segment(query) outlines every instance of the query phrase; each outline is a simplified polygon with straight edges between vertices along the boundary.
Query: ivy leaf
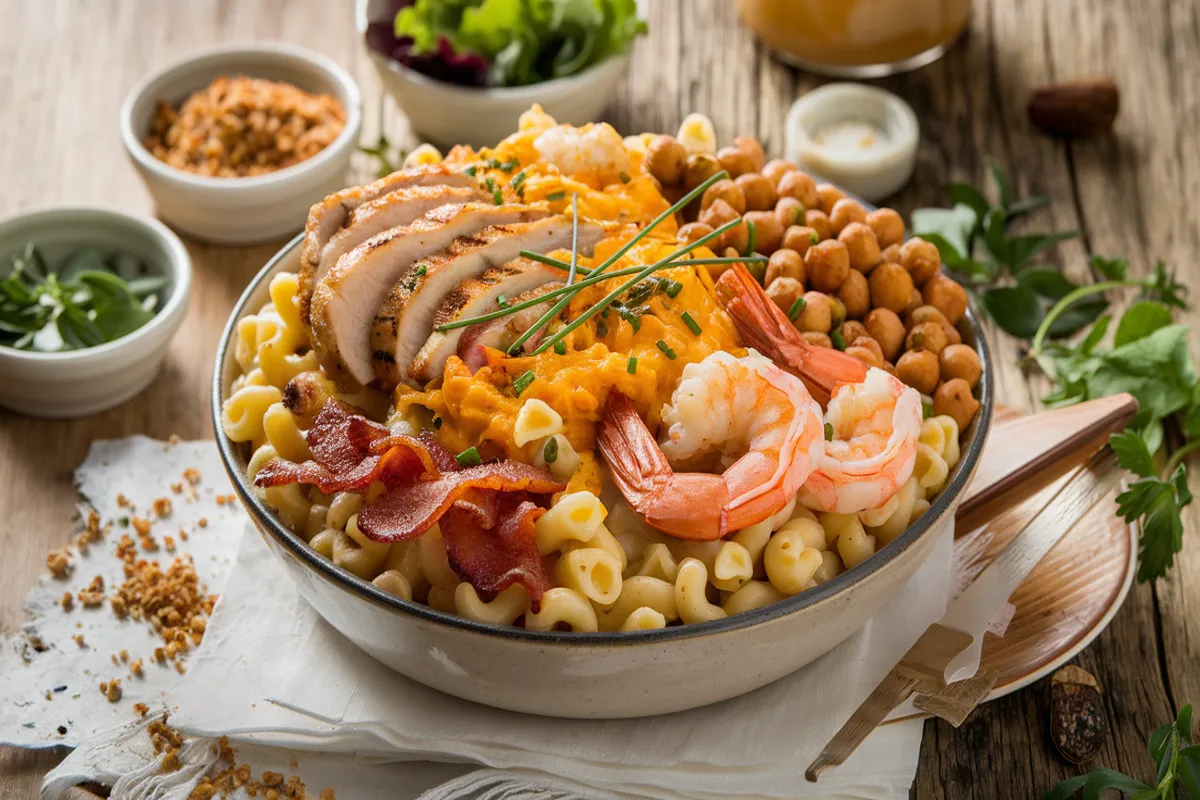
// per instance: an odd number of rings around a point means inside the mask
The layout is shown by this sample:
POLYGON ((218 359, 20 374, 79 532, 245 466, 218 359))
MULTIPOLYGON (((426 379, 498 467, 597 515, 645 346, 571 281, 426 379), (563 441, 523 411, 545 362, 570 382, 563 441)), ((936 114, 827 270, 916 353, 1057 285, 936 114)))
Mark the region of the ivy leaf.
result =
POLYGON ((1128 429, 1110 437, 1109 443, 1115 454, 1119 465, 1141 477, 1148 477, 1157 475, 1152 453, 1144 440, 1137 432, 1128 429))
POLYGON ((982 294, 982 301, 989 314, 1004 331, 1017 338, 1029 338, 1034 335, 1045 313, 1034 292, 1026 286, 1006 286, 990 289, 982 294))
POLYGON ((1114 347, 1120 347, 1142 339, 1158 330, 1171 324, 1172 320, 1170 309, 1160 303, 1152 301, 1139 301, 1129 308, 1120 319, 1114 338, 1114 347))

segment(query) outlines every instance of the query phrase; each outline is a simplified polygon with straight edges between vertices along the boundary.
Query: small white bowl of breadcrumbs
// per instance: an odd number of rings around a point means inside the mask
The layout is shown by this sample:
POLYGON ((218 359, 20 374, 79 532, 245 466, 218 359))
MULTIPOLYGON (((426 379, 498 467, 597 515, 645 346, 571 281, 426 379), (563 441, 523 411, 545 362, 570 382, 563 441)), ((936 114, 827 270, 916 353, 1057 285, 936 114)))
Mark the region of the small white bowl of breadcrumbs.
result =
POLYGON ((152 74, 130 92, 121 109, 121 133, 124 146, 152 196, 162 219, 185 235, 216 244, 241 245, 277 240, 303 228, 310 205, 344 186, 361 125, 361 96, 352 76, 327 57, 303 48, 275 43, 239 45, 204 51, 152 74))

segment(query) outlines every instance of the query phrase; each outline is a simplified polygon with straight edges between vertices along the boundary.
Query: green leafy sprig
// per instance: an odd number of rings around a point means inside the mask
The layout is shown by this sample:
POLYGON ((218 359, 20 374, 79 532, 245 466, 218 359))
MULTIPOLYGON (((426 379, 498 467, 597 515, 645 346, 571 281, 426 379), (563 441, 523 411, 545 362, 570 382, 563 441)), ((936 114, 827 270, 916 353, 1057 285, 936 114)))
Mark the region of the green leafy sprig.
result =
POLYGON ((397 150, 393 156, 393 145, 384 133, 380 133, 375 145, 360 145, 360 150, 376 160, 376 176, 382 178, 398 170, 398 164, 402 163, 406 154, 403 150, 397 150))
POLYGON ((1043 800, 1068 800, 1082 790, 1084 800, 1100 800, 1106 790, 1115 790, 1131 800, 1200 800, 1200 745, 1194 744, 1191 730, 1192 720, 1192 707, 1188 705, 1181 709, 1175 721, 1161 726, 1151 734, 1148 744, 1149 754, 1157 765, 1156 783, 1152 786, 1107 768, 1097 768, 1086 774, 1060 782, 1043 796, 1043 800))

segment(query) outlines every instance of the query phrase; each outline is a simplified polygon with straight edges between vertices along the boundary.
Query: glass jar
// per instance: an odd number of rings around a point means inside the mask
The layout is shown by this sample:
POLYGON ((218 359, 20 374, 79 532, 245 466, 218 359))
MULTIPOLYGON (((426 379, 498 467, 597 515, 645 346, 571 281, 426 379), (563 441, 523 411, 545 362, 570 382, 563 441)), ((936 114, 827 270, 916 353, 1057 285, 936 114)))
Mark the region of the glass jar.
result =
POLYGON ((746 25, 785 61, 814 72, 837 77, 871 78, 914 69, 938 59, 962 32, 969 21, 971 0, 739 0, 739 10, 746 25))

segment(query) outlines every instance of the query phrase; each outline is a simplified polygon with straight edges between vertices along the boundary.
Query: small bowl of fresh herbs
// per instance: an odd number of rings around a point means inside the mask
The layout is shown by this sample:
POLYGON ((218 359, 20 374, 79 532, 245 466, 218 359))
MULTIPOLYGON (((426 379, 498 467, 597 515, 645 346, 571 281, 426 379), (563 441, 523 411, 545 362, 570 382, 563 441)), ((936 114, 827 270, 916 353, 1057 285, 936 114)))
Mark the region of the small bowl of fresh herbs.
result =
POLYGON ((597 120, 627 68, 634 41, 648 31, 635 0, 545 0, 535 3, 488 0, 356 0, 356 23, 381 81, 421 136, 441 146, 464 144, 476 147, 491 146, 516 130, 519 115, 536 102, 559 122, 580 125, 597 120))
POLYGON ((101 209, 63 208, 28 213, 0 222, 0 382, 0 405, 18 412, 45 417, 78 417, 111 408, 135 396, 155 378, 170 340, 185 316, 191 277, 190 257, 178 237, 156 220, 101 209))

